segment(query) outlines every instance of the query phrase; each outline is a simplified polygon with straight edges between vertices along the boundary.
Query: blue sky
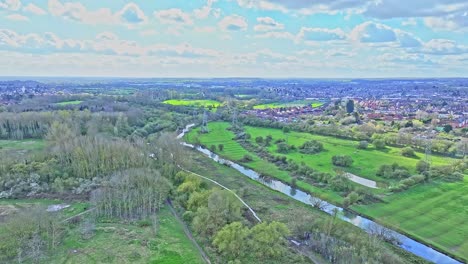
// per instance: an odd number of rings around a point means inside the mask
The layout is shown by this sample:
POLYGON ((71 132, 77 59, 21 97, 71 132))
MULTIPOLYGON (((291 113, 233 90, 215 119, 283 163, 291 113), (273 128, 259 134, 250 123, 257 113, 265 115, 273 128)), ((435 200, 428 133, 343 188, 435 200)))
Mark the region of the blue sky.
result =
POLYGON ((83 1, 67 0, 0 0, 0 76, 101 76, 124 77, 320 77, 454 77, 468 75, 468 1, 464 0, 189 0, 139 0, 131 2, 118 0, 83 1))

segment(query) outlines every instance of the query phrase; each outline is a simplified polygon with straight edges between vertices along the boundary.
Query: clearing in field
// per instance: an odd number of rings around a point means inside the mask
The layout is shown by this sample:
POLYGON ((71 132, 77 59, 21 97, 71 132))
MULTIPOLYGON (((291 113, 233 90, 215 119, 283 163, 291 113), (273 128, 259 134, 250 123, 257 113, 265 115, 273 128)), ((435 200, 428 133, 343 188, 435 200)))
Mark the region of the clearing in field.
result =
POLYGON ((0 140, 0 155, 3 155, 11 157, 20 157, 26 154, 42 150, 45 146, 45 141, 37 139, 28 139, 26 140, 0 140))
POLYGON ((170 100, 167 100, 162 103, 176 106, 189 106, 206 107, 210 107, 216 108, 220 106, 221 104, 220 102, 213 100, 183 100, 174 99, 170 100))
POLYGON ((57 254, 50 263, 159 263, 163 264, 204 263, 196 248, 185 235, 183 228, 177 221, 167 208, 163 208, 158 214, 158 225, 155 230, 151 224, 147 225, 141 222, 135 224, 107 223, 97 223, 95 235, 89 239, 83 239, 80 234, 79 225, 70 230, 57 254))
POLYGON ((439 248, 458 256, 468 262, 468 178, 465 177, 465 181, 457 183, 435 183, 420 185, 414 187, 407 191, 389 196, 385 198, 385 203, 379 203, 368 205, 353 206, 353 209, 363 214, 371 216, 381 222, 402 230, 407 233, 422 240, 426 241, 439 248))
POLYGON ((73 105, 77 105, 82 103, 84 101, 77 100, 73 100, 75 101, 68 101, 57 103, 55 104, 59 106, 73 105))
POLYGON ((298 100, 300 101, 295 101, 291 102, 283 103, 278 102, 276 103, 263 104, 254 106, 254 109, 260 110, 269 109, 273 109, 287 107, 300 107, 309 105, 315 108, 322 106, 325 103, 317 101, 302 100, 298 100))

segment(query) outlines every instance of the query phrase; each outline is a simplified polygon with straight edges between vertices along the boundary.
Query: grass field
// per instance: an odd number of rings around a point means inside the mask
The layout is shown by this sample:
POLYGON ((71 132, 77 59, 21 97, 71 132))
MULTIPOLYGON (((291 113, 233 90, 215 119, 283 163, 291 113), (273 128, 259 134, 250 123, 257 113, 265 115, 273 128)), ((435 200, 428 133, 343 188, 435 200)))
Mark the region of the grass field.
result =
POLYGON ((314 108, 316 108, 321 106, 325 103, 321 102, 315 101, 302 100, 298 100, 300 101, 296 101, 285 103, 275 103, 263 104, 254 106, 254 109, 262 110, 267 109, 272 109, 286 107, 294 107, 299 106, 299 107, 303 106, 310 105, 314 108))
POLYGON ((413 236, 428 242, 446 251, 459 256, 468 262, 468 179, 465 177, 465 181, 460 183, 435 183, 420 185, 402 193, 392 195, 386 198, 386 203, 379 203, 363 206, 355 206, 352 208, 359 212, 377 219, 379 221, 400 229, 413 236))
MULTIPOLYGON (((357 141, 348 140, 325 136, 315 135, 307 133, 292 132, 285 134, 279 129, 250 127, 246 127, 246 132, 252 135, 251 143, 255 144, 255 138, 259 136, 265 137, 267 135, 272 135, 274 141, 278 139, 287 139, 287 143, 298 147, 308 140, 319 140, 324 146, 324 151, 320 153, 312 155, 303 154, 297 151, 293 151, 287 154, 288 159, 291 159, 299 163, 304 162, 314 169, 325 172, 334 172, 335 168, 331 161, 333 156, 338 155, 348 155, 352 157, 354 161, 353 165, 345 170, 359 176, 381 182, 386 180, 375 175, 380 166, 386 164, 391 164, 395 162, 402 166, 407 167, 410 171, 415 172, 415 167, 418 161, 424 158, 424 154, 416 152, 417 158, 410 158, 402 156, 400 148, 388 147, 384 150, 377 150, 370 144, 368 149, 359 151, 356 147, 357 141)), ((449 164, 455 159, 433 155, 432 162, 434 166, 449 164)), ((277 148, 274 143, 267 149, 272 153, 277 153, 277 148)))
POLYGON ((220 106, 221 104, 220 102, 212 100, 182 100, 175 99, 171 100, 167 100, 162 103, 176 106, 189 106, 206 107, 213 106, 211 107, 216 108, 220 106))
POLYGON ((204 263, 196 248, 185 235, 183 228, 166 207, 158 214, 159 225, 156 231, 150 226, 139 226, 135 224, 109 223, 100 223, 96 224, 96 234, 90 239, 86 240, 81 238, 78 227, 70 230, 57 254, 49 263, 156 263, 167 264, 204 263))
MULTIPOLYGON (((288 172, 280 170, 273 164, 258 157, 255 153, 251 153, 246 150, 237 142, 233 140, 234 135, 231 131, 225 130, 230 126, 228 123, 220 122, 208 123, 210 132, 206 134, 198 134, 199 129, 192 130, 186 137, 187 141, 194 143, 196 137, 209 148, 212 145, 218 146, 220 144, 224 144, 224 149, 220 152, 218 149, 217 153, 231 160, 236 161, 241 159, 247 154, 253 157, 253 161, 246 163, 242 163, 242 164, 254 169, 262 174, 270 176, 285 182, 290 183, 292 179, 288 172)), ((337 203, 342 203, 342 197, 332 191, 316 187, 302 181, 297 181, 298 187, 330 201, 337 203)))
POLYGON ((35 152, 44 149, 45 145, 45 141, 37 139, 29 139, 25 140, 0 140, 0 155, 7 155, 10 157, 19 157, 29 153, 35 152))
POLYGON ((73 105, 77 105, 83 102, 84 101, 75 100, 73 101, 68 101, 57 103, 55 104, 60 106, 73 105))

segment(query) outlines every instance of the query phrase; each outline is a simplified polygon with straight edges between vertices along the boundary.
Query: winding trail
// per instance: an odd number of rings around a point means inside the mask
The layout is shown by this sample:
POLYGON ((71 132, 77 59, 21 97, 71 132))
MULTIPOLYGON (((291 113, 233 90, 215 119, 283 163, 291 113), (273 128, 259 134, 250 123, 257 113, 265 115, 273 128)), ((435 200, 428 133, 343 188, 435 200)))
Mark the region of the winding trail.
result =
POLYGON ((167 199, 166 203, 172 213, 176 219, 183 228, 185 234, 190 240, 196 247, 200 254, 203 258, 206 263, 211 264, 211 262, 206 254, 193 237, 190 230, 188 228, 186 224, 182 221, 173 207, 171 201, 167 199))

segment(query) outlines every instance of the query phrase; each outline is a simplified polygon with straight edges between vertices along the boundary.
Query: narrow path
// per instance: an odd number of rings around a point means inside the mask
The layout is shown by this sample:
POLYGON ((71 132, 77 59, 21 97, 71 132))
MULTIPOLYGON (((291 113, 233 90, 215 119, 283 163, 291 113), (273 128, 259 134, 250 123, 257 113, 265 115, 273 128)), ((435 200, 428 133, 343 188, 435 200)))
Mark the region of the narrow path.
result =
POLYGON ((74 218, 88 213, 95 210, 97 208, 92 208, 90 209, 89 209, 76 215, 72 216, 61 221, 62 223, 67 222, 74 218))
POLYGON ((200 254, 203 258, 206 263, 211 264, 211 262, 208 257, 203 250, 196 241, 193 237, 190 231, 186 225, 179 217, 172 205, 171 201, 167 199, 166 203, 168 206, 170 210, 175 217, 179 223, 183 227, 185 235, 187 236, 196 247, 200 254))
POLYGON ((361 185, 371 188, 376 189, 378 189, 377 184, 376 182, 365 178, 360 177, 356 175, 350 173, 346 173, 345 176, 350 180, 361 185))
POLYGON ((186 169, 185 169, 179 165, 177 165, 180 169, 184 171, 192 174, 196 176, 200 177, 213 183, 232 193, 244 206, 246 206, 256 219, 258 222, 262 222, 253 209, 236 194, 235 192, 219 183, 211 179, 206 177, 190 171, 186 169))

